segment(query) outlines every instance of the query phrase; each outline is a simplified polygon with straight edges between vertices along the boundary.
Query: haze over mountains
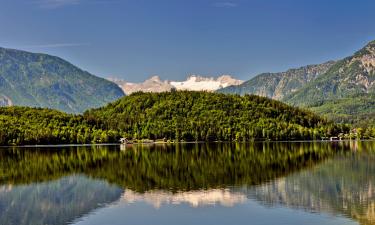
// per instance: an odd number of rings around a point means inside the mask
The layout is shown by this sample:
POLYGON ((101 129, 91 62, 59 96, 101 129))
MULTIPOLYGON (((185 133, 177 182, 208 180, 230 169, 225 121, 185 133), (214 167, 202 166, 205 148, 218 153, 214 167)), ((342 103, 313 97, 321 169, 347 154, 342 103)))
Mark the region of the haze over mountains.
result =
POLYGON ((153 76, 141 83, 134 83, 128 82, 124 80, 113 78, 109 78, 109 80, 114 82, 120 86, 124 92, 124 93, 129 94, 140 91, 145 92, 160 92, 171 91, 172 89, 177 90, 203 91, 214 91, 226 87, 233 85, 238 85, 244 82, 236 79, 229 75, 222 75, 216 78, 214 77, 207 77, 196 75, 189 75, 185 81, 177 81, 161 80, 159 76, 153 76))

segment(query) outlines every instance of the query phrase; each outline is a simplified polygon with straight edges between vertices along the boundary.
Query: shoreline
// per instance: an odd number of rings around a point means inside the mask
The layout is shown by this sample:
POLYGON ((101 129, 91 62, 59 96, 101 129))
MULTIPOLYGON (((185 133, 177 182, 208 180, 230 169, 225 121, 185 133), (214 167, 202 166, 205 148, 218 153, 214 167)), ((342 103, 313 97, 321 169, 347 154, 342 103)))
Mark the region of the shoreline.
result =
POLYGON ((375 139, 349 139, 345 140, 307 140, 273 141, 266 140, 264 141, 249 141, 245 142, 225 141, 221 141, 207 142, 203 141, 195 142, 147 142, 143 143, 141 142, 128 144, 116 143, 105 143, 83 144, 56 144, 50 145, 52 144, 40 145, 14 145, 0 146, 0 148, 9 148, 13 147, 20 148, 39 148, 56 147, 54 148, 61 147, 78 147, 101 146, 121 146, 144 145, 166 145, 189 144, 217 144, 221 143, 226 144, 239 144, 262 143, 311 143, 315 142, 318 143, 332 143, 355 142, 368 142, 375 141, 375 139))

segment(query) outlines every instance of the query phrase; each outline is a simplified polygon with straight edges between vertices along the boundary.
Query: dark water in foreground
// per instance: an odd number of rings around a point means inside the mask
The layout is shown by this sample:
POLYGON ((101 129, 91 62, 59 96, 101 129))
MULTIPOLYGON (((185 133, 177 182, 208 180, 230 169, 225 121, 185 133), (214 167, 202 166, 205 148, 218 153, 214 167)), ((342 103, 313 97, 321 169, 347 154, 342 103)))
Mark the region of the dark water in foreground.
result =
POLYGON ((149 224, 178 225, 189 224, 263 224, 330 224, 375 224, 375 142, 319 142, 315 143, 266 143, 244 144, 203 144, 130 146, 126 147, 113 146, 22 148, 0 148, 0 225, 74 224, 86 225, 149 224))

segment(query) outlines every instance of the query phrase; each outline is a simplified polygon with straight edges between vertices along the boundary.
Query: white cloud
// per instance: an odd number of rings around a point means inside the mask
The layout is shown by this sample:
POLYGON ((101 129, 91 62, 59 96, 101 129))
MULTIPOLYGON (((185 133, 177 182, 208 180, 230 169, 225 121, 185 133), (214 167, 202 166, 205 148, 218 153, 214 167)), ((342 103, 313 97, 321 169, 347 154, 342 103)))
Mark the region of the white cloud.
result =
POLYGON ((216 7, 223 8, 230 8, 237 7, 238 5, 237 3, 231 2, 218 2, 214 3, 215 8, 216 7))
POLYGON ((33 3, 41 8, 48 9, 53 9, 60 8, 66 6, 71 6, 83 4, 105 4, 120 3, 120 0, 35 0, 33 3))
POLYGON ((56 48, 71 47, 84 46, 88 46, 91 44, 89 43, 53 43, 51 44, 45 44, 33 45, 19 46, 22 48, 56 48))
POLYGON ((53 9, 65 6, 73 5, 77 5, 81 3, 81 0, 38 0, 33 2, 39 6, 39 7, 49 9, 53 9))

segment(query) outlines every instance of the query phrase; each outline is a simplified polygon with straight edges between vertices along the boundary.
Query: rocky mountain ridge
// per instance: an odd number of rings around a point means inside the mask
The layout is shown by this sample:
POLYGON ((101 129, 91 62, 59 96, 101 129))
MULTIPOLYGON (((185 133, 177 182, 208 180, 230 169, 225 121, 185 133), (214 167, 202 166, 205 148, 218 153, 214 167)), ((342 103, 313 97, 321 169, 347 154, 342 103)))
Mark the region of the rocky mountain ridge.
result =
POLYGON ((335 62, 334 61, 330 61, 322 64, 313 65, 309 65, 294 69, 290 69, 284 72, 274 73, 264 73, 260 74, 249 80, 239 85, 235 86, 230 86, 219 90, 219 92, 224 93, 233 93, 242 95, 245 94, 253 94, 271 98, 273 99, 280 100, 286 96, 295 92, 301 88, 306 84, 316 79, 320 75, 325 73, 335 62))

